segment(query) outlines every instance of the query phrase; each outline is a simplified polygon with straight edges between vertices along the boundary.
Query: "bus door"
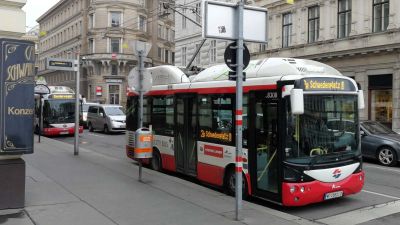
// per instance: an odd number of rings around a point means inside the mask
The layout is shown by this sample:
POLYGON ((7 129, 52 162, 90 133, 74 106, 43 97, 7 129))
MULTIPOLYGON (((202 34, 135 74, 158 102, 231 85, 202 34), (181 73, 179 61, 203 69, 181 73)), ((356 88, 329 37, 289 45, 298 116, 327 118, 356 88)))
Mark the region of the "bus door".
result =
POLYGON ((197 108, 197 96, 193 94, 186 94, 182 95, 176 95, 175 122, 175 132, 174 142, 176 166, 176 170, 179 172, 190 175, 195 176, 197 175, 197 108))
POLYGON ((251 135, 249 135, 249 164, 252 187, 254 195, 270 199, 274 201, 280 201, 279 189, 278 160, 278 128, 278 106, 277 91, 264 92, 254 92, 250 93, 249 106, 250 114, 248 123, 249 125, 249 131, 251 131, 251 135))

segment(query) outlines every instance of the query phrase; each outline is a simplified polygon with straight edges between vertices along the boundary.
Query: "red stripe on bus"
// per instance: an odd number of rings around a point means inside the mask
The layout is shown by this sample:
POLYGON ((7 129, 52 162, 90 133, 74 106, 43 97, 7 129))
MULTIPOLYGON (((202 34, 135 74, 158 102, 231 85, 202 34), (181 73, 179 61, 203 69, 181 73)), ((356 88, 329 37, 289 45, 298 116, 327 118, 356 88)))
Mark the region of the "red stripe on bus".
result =
MULTIPOLYGON (((185 89, 163 90, 155 90, 151 91, 146 95, 170 95, 182 93, 192 93, 205 94, 209 94, 222 93, 220 94, 229 93, 235 93, 236 91, 236 87, 232 86, 233 87, 219 87, 201 88, 185 89)), ((243 88, 243 92, 246 93, 250 91, 259 90, 269 90, 276 89, 277 85, 273 84, 274 85, 266 85, 248 86, 244 86, 243 88)), ((131 96, 138 96, 134 92, 130 92, 126 95, 131 96)))
POLYGON ((217 166, 212 165, 199 162, 198 161, 197 168, 197 178, 202 181, 204 181, 208 183, 216 185, 221 186, 223 185, 224 169, 224 168, 217 166))
POLYGON ((166 154, 161 154, 162 164, 163 169, 175 172, 176 170, 175 160, 175 156, 166 154))

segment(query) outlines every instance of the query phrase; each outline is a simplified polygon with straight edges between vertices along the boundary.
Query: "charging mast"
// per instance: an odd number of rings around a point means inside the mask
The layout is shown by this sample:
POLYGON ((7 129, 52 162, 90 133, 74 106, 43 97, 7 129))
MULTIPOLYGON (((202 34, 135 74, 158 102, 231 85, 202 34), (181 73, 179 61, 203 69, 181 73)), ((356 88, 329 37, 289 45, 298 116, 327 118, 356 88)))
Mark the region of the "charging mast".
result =
POLYGON ((229 79, 236 81, 236 105, 235 116, 236 132, 235 183, 235 220, 240 220, 239 213, 242 207, 242 183, 243 179, 242 175, 243 169, 242 144, 242 118, 243 86, 244 54, 245 51, 248 65, 250 57, 247 49, 244 45, 244 41, 251 42, 267 43, 267 10, 263 8, 245 6, 244 0, 240 0, 237 4, 206 0, 202 2, 202 38, 229 40, 236 41, 236 44, 230 44, 226 50, 230 52, 230 58, 225 60, 227 66, 233 70, 229 74, 229 79), (232 55, 232 49, 237 50, 232 55))

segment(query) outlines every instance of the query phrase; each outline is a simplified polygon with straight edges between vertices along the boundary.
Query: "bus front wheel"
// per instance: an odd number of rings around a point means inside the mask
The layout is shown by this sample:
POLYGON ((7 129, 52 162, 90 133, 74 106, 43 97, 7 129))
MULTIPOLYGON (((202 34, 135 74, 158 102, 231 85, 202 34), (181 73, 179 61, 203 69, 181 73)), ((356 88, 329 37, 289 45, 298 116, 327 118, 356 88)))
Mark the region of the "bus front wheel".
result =
MULTIPOLYGON (((232 168, 229 168, 226 174, 224 181, 224 187, 225 191, 228 195, 235 196, 236 175, 234 167, 230 167, 232 168)), ((248 194, 247 188, 248 189, 245 175, 242 172, 242 198, 247 200, 248 194)))

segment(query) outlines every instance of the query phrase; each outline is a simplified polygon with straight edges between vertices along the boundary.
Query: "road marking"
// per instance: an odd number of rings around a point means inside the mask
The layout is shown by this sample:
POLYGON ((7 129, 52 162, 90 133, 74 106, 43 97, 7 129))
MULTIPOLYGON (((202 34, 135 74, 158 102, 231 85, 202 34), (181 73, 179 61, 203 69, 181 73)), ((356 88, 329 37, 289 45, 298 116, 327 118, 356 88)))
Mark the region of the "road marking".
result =
POLYGON ((400 201, 395 201, 391 202, 378 205, 366 207, 361 209, 348 212, 325 218, 315 221, 318 222, 329 225, 344 225, 342 224, 350 225, 354 225, 370 221, 375 219, 394 214, 400 212, 400 201))
POLYGON ((373 166, 364 164, 365 167, 377 169, 388 171, 399 173, 400 173, 400 170, 392 169, 384 167, 373 166))
POLYGON ((400 197, 393 196, 379 193, 365 190, 363 190, 361 191, 367 193, 381 196, 394 199, 399 200, 400 200, 400 197))
POLYGON ((99 137, 103 138, 107 136, 101 135, 96 134, 88 133, 88 135, 99 137))

